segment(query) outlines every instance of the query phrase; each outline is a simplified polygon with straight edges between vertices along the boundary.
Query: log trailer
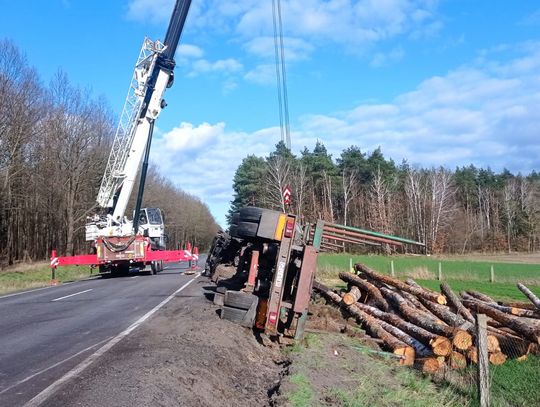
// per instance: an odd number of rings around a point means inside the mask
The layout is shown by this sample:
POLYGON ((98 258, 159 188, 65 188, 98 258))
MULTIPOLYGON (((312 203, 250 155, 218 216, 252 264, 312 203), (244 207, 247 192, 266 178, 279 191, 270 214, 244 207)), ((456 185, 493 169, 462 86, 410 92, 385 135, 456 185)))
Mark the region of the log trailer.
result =
POLYGON ((358 228, 331 223, 320 220, 315 224, 300 225, 296 216, 292 214, 254 207, 244 207, 232 216, 232 221, 228 232, 220 232, 214 240, 205 265, 205 271, 217 284, 214 302, 221 306, 221 317, 261 331, 269 338, 288 338, 301 339, 303 336, 317 263, 318 252, 325 251, 343 250, 345 243, 354 245, 363 244, 379 246, 386 244, 396 247, 407 245, 424 247, 424 244, 408 239, 358 228), (234 276, 222 276, 220 265, 230 264, 237 268, 234 276))
POLYGON ((167 238, 164 232, 164 218, 160 208, 141 208, 154 125, 162 109, 167 105, 164 99, 165 91, 173 85, 174 57, 192 0, 177 0, 172 14, 164 41, 144 39, 135 67, 122 113, 112 146, 97 198, 97 203, 102 212, 88 218, 86 226, 86 241, 92 242, 93 254, 77 256, 57 257, 54 250, 51 257, 51 267, 85 264, 99 266, 100 273, 125 273, 132 267, 142 270, 149 266, 153 275, 162 270, 164 262, 194 261, 199 257, 195 247, 192 254, 190 245, 184 250, 165 250, 167 238), (126 210, 141 166, 139 185, 132 221, 127 218, 126 210))

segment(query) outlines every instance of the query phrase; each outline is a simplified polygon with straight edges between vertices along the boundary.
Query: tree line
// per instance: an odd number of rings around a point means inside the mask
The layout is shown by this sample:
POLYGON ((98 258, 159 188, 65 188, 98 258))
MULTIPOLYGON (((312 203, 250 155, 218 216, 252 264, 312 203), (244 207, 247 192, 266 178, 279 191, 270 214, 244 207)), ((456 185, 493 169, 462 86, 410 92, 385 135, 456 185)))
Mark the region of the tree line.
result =
MULTIPOLYGON (((404 162, 397 164, 392 160, 385 158, 380 148, 367 154, 354 145, 344 150, 335 160, 320 141, 312 150, 306 148, 296 157, 280 142, 268 157, 247 156, 237 169, 233 181, 234 198, 229 211, 229 217, 242 206, 251 205, 292 212, 298 215, 302 222, 315 222, 319 219, 410 238, 425 244, 429 253, 464 253, 474 251, 535 251, 540 249, 540 174, 534 171, 527 175, 513 174, 507 170, 497 173, 488 168, 480 168, 470 165, 451 170, 443 167, 419 168, 404 162), (288 208, 284 201, 282 191, 287 184, 292 188, 292 202, 288 208)), ((387 253, 391 248, 382 246, 387 253)))
MULTIPOLYGON (((103 98, 96 98, 91 93, 72 84, 65 73, 59 71, 47 86, 43 85, 35 69, 29 65, 24 55, 12 41, 0 39, 0 267, 20 261, 48 259, 52 247, 62 254, 85 253, 90 248, 84 238, 84 227, 87 217, 97 210, 95 201, 114 135, 116 121, 103 98)), ((205 204, 183 191, 152 169, 148 178, 144 205, 161 207, 166 215, 166 227, 172 247, 190 241, 203 246, 208 245, 218 227, 205 204)))

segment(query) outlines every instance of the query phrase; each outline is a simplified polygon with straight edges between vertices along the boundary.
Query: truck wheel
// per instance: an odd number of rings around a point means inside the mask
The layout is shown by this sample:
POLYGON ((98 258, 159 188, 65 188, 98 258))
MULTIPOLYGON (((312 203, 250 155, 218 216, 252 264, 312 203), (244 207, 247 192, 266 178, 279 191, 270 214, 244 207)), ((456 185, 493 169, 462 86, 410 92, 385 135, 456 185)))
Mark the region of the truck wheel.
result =
POLYGON ((151 275, 156 275, 157 273, 157 266, 156 262, 152 261, 151 264, 151 275))
POLYGON ((224 298, 224 305, 227 306, 245 310, 248 311, 254 302, 258 301, 258 297, 252 294, 236 291, 230 290, 226 290, 224 298))
POLYGON ((240 214, 239 212, 235 212, 232 216, 231 220, 231 224, 238 224, 238 223, 240 220, 240 214))
POLYGON ((234 225, 234 224, 230 226, 229 231, 229 235, 232 237, 239 237, 238 232, 238 225, 234 225))
POLYGON ((248 311, 246 310, 230 307, 224 305, 221 310, 221 318, 233 322, 238 323, 242 323, 248 311))
POLYGON ((239 214, 239 222, 237 223, 244 222, 259 222, 260 218, 264 209, 256 207, 244 207, 240 209, 239 214))
POLYGON ((237 235, 240 237, 256 237, 258 228, 258 223, 248 222, 241 222, 238 224, 237 235))

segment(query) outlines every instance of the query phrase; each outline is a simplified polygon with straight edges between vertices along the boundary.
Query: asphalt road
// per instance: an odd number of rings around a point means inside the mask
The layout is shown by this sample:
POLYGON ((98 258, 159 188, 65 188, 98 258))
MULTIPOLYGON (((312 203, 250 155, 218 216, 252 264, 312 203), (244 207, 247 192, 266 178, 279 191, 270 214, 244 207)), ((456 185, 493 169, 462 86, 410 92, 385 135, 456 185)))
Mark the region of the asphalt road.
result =
MULTIPOLYGON (((168 264, 164 271, 155 276, 138 274, 123 277, 106 279, 98 278, 0 297, 0 406, 20 406, 26 403, 133 324, 194 277, 183 273, 187 270, 187 265, 175 266, 168 264)), ((204 264, 205 259, 201 256, 199 264, 204 264)))

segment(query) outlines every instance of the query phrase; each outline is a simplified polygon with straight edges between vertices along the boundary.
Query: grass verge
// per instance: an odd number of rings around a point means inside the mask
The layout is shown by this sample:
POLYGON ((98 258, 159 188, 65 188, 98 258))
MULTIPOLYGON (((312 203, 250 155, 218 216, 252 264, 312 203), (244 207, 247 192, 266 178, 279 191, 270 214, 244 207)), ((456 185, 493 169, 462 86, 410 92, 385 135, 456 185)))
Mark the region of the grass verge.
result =
MULTIPOLYGON (((46 286, 50 283, 51 277, 51 269, 48 263, 44 262, 39 263, 21 264, 0 272, 0 295, 8 293, 46 286)), ((91 271, 90 267, 82 266, 67 266, 58 268, 56 274, 56 278, 61 282, 73 281, 91 276, 91 271)))

